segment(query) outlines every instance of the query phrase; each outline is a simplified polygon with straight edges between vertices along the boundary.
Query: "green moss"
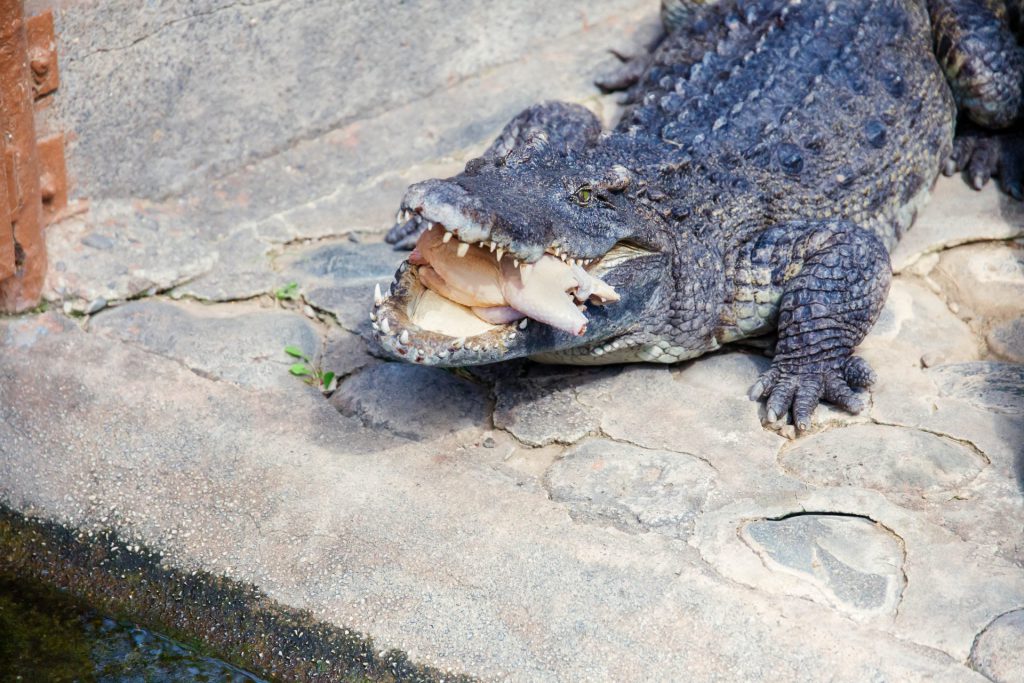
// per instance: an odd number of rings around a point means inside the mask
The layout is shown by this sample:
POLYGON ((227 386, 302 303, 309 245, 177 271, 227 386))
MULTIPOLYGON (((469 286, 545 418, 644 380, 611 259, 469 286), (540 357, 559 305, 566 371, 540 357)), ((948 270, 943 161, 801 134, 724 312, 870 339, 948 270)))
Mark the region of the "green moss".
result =
POLYGON ((0 681, 83 681, 92 679, 93 665, 90 655, 90 644, 85 637, 78 612, 68 609, 66 602, 53 591, 36 584, 28 584, 0 577, 0 653, 0 681))

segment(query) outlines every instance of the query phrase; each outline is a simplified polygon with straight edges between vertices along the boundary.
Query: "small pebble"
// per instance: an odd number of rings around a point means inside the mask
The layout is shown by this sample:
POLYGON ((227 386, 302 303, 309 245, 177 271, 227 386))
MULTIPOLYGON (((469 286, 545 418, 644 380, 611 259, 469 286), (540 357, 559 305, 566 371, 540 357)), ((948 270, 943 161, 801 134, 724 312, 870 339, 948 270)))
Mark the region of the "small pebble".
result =
POLYGON ((106 299, 102 297, 98 297, 90 302, 85 310, 86 315, 91 315, 100 311, 106 307, 108 303, 106 299))
POLYGON ((487 436, 483 441, 482 446, 489 449, 495 447, 496 443, 493 437, 487 436))

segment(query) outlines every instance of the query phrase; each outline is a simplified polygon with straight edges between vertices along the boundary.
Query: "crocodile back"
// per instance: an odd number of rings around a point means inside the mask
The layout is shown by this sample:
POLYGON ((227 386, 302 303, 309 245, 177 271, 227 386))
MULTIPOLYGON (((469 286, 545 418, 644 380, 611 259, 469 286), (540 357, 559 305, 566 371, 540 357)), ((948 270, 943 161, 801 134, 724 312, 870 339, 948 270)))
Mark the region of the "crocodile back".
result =
POLYGON ((813 0, 726 2, 707 9, 705 25, 680 26, 659 48, 634 95, 638 101, 624 116, 618 129, 680 217, 699 215, 711 218, 720 229, 741 239, 746 229, 797 218, 847 218, 877 233, 890 248, 912 221, 951 148, 955 118, 953 98, 934 57, 927 13, 922 3, 909 0, 813 0), (693 33, 714 37, 699 54, 694 51, 693 33))

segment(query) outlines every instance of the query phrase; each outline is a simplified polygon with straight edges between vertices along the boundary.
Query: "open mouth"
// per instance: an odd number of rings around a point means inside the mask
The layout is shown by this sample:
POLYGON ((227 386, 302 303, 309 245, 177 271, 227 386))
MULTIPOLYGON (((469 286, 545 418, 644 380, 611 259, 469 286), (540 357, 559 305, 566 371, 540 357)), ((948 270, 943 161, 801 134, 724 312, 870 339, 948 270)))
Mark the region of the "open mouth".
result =
POLYGON ((611 304, 620 300, 614 288, 601 278, 612 265, 643 252, 622 243, 598 259, 575 259, 555 245, 549 246, 538 260, 528 264, 493 241, 470 242, 459 240, 459 229, 449 230, 440 223, 425 220, 426 226, 408 260, 400 266, 386 297, 378 287, 371 319, 379 341, 388 352, 418 363, 451 365, 476 363, 525 354, 515 352, 523 346, 529 324, 547 325, 570 336, 583 336, 587 329, 587 307, 611 304))

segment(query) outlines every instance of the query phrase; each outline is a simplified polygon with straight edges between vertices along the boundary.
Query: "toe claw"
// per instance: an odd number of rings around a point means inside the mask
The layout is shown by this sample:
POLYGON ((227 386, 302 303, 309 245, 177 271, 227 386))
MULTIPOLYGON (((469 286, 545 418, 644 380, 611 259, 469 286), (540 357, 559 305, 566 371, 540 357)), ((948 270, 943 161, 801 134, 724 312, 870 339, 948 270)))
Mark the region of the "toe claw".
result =
POLYGON ((774 365, 761 376, 751 391, 751 396, 760 395, 766 397, 766 424, 775 423, 791 412, 798 433, 812 429, 814 412, 822 399, 854 414, 861 412, 866 406, 866 401, 853 388, 867 386, 875 380, 875 374, 864 360, 857 357, 851 357, 824 365, 820 364, 774 365))

